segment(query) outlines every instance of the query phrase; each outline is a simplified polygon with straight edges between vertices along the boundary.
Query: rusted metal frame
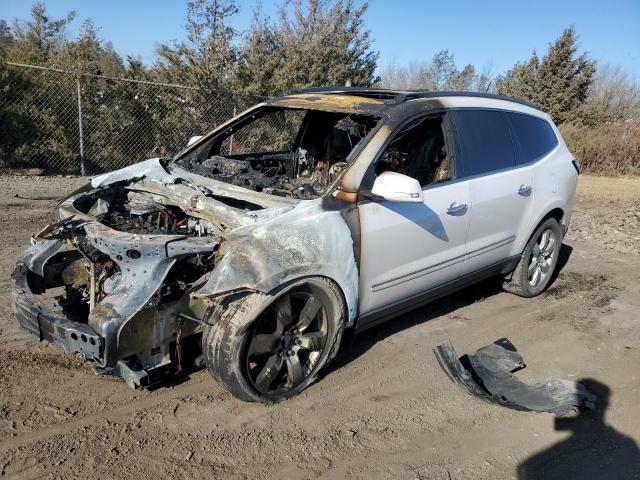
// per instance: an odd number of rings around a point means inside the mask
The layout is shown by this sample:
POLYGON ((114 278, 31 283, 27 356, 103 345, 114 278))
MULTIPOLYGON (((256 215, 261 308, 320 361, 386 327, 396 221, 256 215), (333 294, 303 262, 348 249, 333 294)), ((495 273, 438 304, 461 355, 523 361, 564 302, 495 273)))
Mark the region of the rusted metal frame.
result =
POLYGON ((124 324, 132 320, 135 315, 150 299, 161 285, 170 269, 178 258, 197 253, 211 253, 220 239, 213 237, 203 237, 187 238, 177 235, 137 235, 114 231, 99 224, 91 224, 84 227, 89 241, 92 246, 108 256, 118 264, 121 274, 116 292, 104 298, 94 309, 89 316, 88 322, 91 327, 102 335, 106 342, 104 366, 113 366, 117 360, 117 334, 124 324), (130 250, 135 250, 141 254, 138 258, 126 257, 130 250))
POLYGON ((67 353, 83 353, 88 357, 99 361, 103 345, 102 339, 88 325, 71 321, 65 317, 49 310, 39 297, 31 291, 27 278, 29 268, 23 263, 19 261, 11 277, 11 288, 16 317, 20 325, 41 341, 46 340, 64 348, 67 353))
POLYGON ((72 217, 80 221, 85 221, 84 232, 90 245, 108 256, 117 263, 123 276, 116 293, 108 296, 95 306, 89 315, 88 324, 105 339, 104 355, 98 365, 114 368, 118 360, 118 332, 148 301, 161 285, 168 271, 178 258, 196 253, 211 253, 220 241, 219 237, 187 237, 183 235, 140 235, 117 231, 101 224, 92 217, 77 210, 74 205, 75 198, 69 198, 60 207, 63 216, 72 217), (138 259, 127 257, 127 251, 131 249, 139 250, 141 254, 138 259))
POLYGON ((235 228, 248 225, 254 222, 253 218, 247 214, 244 210, 227 205, 222 202, 207 196, 187 186, 179 184, 170 185, 166 187, 156 182, 144 179, 124 188, 134 191, 140 191, 155 194, 165 199, 165 203, 179 207, 188 214, 211 221, 215 223, 224 225, 229 228, 235 228))

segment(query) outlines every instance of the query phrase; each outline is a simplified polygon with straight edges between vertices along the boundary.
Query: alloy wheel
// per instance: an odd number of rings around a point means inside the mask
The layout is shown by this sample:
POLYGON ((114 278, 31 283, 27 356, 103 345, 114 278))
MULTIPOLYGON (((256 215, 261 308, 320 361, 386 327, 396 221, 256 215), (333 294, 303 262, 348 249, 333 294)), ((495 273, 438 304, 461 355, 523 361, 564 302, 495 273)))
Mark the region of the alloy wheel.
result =
POLYGON ((554 258, 554 253, 557 247, 557 243, 554 232, 550 229, 545 229, 539 235, 534 244, 530 257, 527 273, 528 282, 531 287, 536 287, 542 284, 551 275, 554 258))
POLYGON ((248 376, 256 390, 264 395, 277 396, 284 394, 300 385, 313 371, 327 345, 328 333, 328 324, 327 311, 319 295, 312 290, 287 292, 270 306, 256 321, 246 352, 246 365, 248 376))

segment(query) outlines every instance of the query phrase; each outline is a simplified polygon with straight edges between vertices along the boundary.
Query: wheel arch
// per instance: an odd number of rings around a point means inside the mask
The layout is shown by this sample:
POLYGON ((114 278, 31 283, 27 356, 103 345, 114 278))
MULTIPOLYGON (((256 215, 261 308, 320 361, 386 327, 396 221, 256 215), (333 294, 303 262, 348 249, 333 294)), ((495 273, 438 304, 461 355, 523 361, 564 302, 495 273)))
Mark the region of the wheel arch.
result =
POLYGON ((542 213, 533 219, 527 232, 527 235, 522 238, 519 243, 517 248, 517 252, 521 253, 529 240, 533 234, 543 222, 550 218, 556 219, 560 225, 563 235, 566 231, 568 227, 567 222, 568 217, 564 205, 559 201, 552 202, 541 210, 542 213))
MULTIPOLYGON (((225 305, 251 293, 257 293, 262 294, 266 297, 273 297, 270 301, 265 303, 263 310, 270 304, 298 283, 313 279, 323 279, 334 284, 340 295, 340 299, 346 312, 349 312, 350 305, 344 288, 339 281, 327 275, 318 273, 319 274, 307 274, 295 276, 288 276, 283 282, 279 276, 275 276, 271 278, 260 287, 248 288, 244 288, 240 290, 230 291, 211 297, 216 300, 215 304, 225 305)), ((345 318, 345 327, 352 326, 353 322, 347 313, 347 318, 345 318)))
POLYGON ((191 295, 195 298, 215 298, 245 290, 269 294, 280 286, 305 277, 317 276, 329 278, 338 286, 346 301, 348 316, 345 326, 351 326, 357 317, 359 274, 354 252, 354 243, 351 231, 340 210, 328 210, 319 202, 312 200, 300 204, 284 214, 229 232, 221 244, 216 264, 205 284, 191 295))
MULTIPOLYGON (((317 273, 319 274, 308 274, 291 277, 286 281, 274 287, 270 290, 266 292, 260 292, 276 298, 280 296, 287 291, 294 285, 298 283, 313 279, 323 279, 335 285, 336 289, 338 290, 343 307, 348 313, 349 304, 343 287, 339 281, 324 274, 317 273)), ((345 318, 345 326, 349 325, 349 319, 345 318)))
POLYGON ((559 224, 563 225, 564 220, 565 216, 565 213, 563 209, 559 207, 555 207, 557 208, 554 208, 545 215, 538 223, 536 227, 538 226, 547 219, 550 218, 555 218, 558 222, 559 224))
POLYGON ((246 401, 256 401, 270 404, 283 400, 300 392, 318 378, 318 373, 336 356, 344 329, 344 323, 347 318, 346 303, 338 283, 325 276, 306 275, 284 282, 268 293, 264 293, 254 289, 247 289, 221 296, 221 307, 214 321, 209 322, 204 325, 202 344, 203 354, 209 371, 215 379, 229 390, 235 396, 246 401), (278 393, 273 397, 258 389, 249 376, 246 366, 247 350, 254 326, 268 308, 289 292, 307 284, 312 285, 317 293, 319 288, 331 298, 333 314, 329 316, 335 320, 328 322, 334 326, 328 328, 328 343, 322 347, 322 355, 309 374, 290 390, 283 393, 278 393))

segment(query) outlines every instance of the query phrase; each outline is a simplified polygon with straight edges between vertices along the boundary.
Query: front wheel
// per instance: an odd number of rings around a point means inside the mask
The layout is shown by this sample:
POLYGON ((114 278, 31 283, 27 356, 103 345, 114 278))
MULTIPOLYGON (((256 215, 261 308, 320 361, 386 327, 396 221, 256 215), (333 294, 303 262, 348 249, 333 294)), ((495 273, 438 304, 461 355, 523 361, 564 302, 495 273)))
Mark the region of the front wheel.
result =
POLYGON ((539 295, 549 285, 558 260, 562 239, 561 229, 556 219, 550 217, 538 227, 527 244, 522 254, 519 262, 510 279, 503 281, 503 289, 514 294, 525 297, 531 297, 539 295))
POLYGON ((342 336, 346 312, 341 293, 332 281, 322 278, 309 278, 289 284, 275 297, 258 293, 249 294, 232 302, 204 327, 203 350, 209 372, 233 394, 242 400, 272 403, 294 396, 313 382, 322 368, 326 366, 335 356, 342 336))

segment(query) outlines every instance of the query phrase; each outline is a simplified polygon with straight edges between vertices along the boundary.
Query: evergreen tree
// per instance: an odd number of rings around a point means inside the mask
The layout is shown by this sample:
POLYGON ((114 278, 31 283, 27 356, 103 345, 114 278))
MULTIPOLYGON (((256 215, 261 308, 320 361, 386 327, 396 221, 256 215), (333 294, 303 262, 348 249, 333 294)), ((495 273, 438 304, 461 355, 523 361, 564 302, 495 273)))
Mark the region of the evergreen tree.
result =
POLYGON ((105 42, 99 38, 97 30, 91 20, 86 20, 83 25, 80 35, 76 40, 66 42, 62 48, 51 57, 49 64, 55 67, 70 71, 96 75, 119 76, 124 75, 125 68, 121 58, 113 49, 111 43, 105 42))
POLYGON ((375 71, 379 53, 372 50, 370 32, 364 28, 364 15, 368 7, 366 2, 356 8, 352 0, 294 0, 291 4, 287 2, 280 6, 278 22, 274 23, 257 15, 242 52, 237 79, 240 87, 249 92, 261 94, 272 94, 296 88, 315 86, 329 86, 350 84, 354 86, 371 86, 377 79, 375 71))
POLYGON ((269 95, 278 92, 274 76, 276 71, 281 68, 284 62, 282 50, 277 33, 273 27, 267 19, 262 18, 259 7, 254 13, 253 21, 242 49, 235 77, 235 87, 247 93, 258 95, 269 95))
POLYGON ((162 45, 157 52, 159 57, 154 69, 159 77, 163 80, 210 89, 222 88, 229 83, 234 73, 238 49, 233 45, 238 33, 229 23, 230 19, 239 12, 235 0, 193 0, 188 3, 187 25, 186 25, 188 41, 171 45, 162 45))
POLYGON ((534 51, 530 60, 522 64, 518 64, 497 81, 496 89, 499 94, 520 98, 533 102, 546 112, 559 124, 569 121, 576 121, 581 120, 586 116, 585 104, 595 71, 596 63, 584 53, 576 56, 577 48, 577 37, 573 27, 568 27, 555 42, 551 44, 548 51, 541 62, 534 51))
POLYGON ((31 19, 27 21, 18 21, 14 24, 12 34, 13 38, 12 47, 6 54, 11 60, 40 65, 47 63, 52 55, 59 51, 67 41, 66 36, 66 28, 74 19, 76 15, 75 11, 69 12, 65 18, 55 19, 50 17, 42 3, 35 3, 31 9, 31 19))

